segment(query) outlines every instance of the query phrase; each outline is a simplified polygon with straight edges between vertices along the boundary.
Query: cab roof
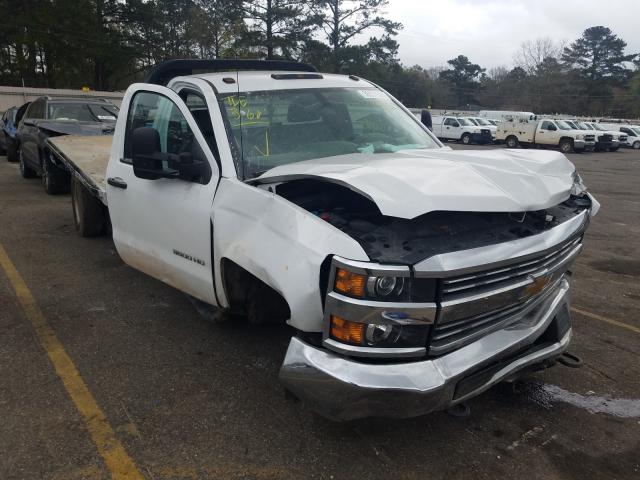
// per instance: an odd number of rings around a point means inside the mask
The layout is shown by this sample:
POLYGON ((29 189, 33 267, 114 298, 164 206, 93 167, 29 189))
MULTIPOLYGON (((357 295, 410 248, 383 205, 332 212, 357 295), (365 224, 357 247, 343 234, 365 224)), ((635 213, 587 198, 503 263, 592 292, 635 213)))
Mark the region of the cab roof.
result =
POLYGON ((286 71, 231 71, 199 74, 177 77, 171 80, 170 85, 179 82, 188 82, 190 78, 197 78, 205 80, 213 86, 217 92, 221 94, 254 91, 316 88, 367 88, 376 87, 371 82, 354 76, 320 73, 313 73, 302 71, 286 71))

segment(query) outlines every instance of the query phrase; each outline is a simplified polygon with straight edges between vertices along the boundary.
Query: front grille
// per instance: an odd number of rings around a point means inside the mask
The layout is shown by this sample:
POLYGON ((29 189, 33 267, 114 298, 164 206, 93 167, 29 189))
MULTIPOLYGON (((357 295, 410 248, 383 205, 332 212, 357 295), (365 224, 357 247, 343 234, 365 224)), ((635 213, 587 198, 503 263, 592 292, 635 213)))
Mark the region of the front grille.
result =
POLYGON ((487 135, 491 135, 491 133, 489 129, 481 129, 481 134, 486 136, 487 135))
POLYGON ((585 135, 585 141, 595 141, 595 135, 585 135))
POLYGON ((441 354, 459 347, 493 331, 506 326, 516 321, 547 294, 551 292, 581 248, 581 237, 576 237, 543 254, 507 265, 471 274, 448 278, 442 281, 441 296, 441 308, 430 343, 430 353, 441 354), (535 279, 544 279, 545 285, 537 285, 535 279))
POLYGON ((613 137, 609 134, 603 134, 598 137, 598 141, 601 142, 611 142, 613 137))
POLYGON ((622 142, 626 142, 628 138, 627 135, 620 135, 619 137, 619 141, 622 142))

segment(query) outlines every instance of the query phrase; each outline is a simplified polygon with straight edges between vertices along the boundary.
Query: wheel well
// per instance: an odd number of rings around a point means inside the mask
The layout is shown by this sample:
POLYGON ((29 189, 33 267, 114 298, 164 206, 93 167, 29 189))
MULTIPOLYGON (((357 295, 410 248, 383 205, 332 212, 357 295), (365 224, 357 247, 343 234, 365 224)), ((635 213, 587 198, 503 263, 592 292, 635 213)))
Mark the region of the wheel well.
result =
POLYGON ((574 139, 570 137, 561 137, 559 141, 559 143, 563 142, 564 141, 568 141, 572 143, 573 143, 574 139))
POLYGON ((283 322, 289 319, 291 315, 291 310, 283 295, 245 269, 229 259, 223 258, 221 264, 221 274, 225 293, 229 302, 231 313, 236 314, 246 315, 251 323, 283 322))

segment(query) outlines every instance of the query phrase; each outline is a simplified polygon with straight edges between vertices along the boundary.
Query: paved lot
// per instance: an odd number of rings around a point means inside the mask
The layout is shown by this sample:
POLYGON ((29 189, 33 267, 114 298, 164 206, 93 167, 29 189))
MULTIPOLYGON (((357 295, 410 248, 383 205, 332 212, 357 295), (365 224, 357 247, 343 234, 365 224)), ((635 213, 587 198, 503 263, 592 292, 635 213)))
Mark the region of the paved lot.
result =
POLYGON ((285 398, 276 377, 291 332, 284 328, 251 328, 241 323, 216 325, 199 315, 185 295, 122 264, 109 238, 81 239, 74 232, 69 196, 46 196, 38 180, 21 180, 17 166, 0 157, 0 241, 60 343, 49 355, 59 355, 62 347, 78 370, 57 375, 7 276, 0 270, 0 479, 110 479, 110 471, 90 435, 91 414, 81 415, 66 390, 83 381, 127 454, 147 479, 242 478, 410 479, 443 478, 539 478, 588 479, 640 478, 640 268, 640 153, 629 151, 613 153, 571 156, 603 208, 587 234, 586 248, 574 268, 575 335, 572 351, 583 357, 586 366, 577 370, 560 367, 529 377, 516 389, 502 384, 470 402, 471 416, 461 419, 442 412, 406 421, 373 420, 339 424, 326 421, 285 398))

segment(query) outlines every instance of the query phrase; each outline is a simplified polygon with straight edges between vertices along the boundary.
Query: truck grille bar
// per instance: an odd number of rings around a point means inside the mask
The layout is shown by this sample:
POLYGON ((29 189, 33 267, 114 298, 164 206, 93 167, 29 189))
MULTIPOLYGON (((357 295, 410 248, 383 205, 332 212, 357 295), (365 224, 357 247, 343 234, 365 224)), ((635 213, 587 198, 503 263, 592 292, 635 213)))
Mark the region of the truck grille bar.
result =
POLYGON ((539 303, 554 290, 582 248, 582 236, 577 236, 563 242, 553 249, 533 258, 529 258, 496 268, 448 278, 442 280, 440 309, 429 347, 429 352, 435 356, 461 347, 480 337, 516 322, 539 303))

